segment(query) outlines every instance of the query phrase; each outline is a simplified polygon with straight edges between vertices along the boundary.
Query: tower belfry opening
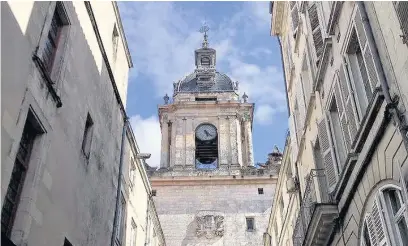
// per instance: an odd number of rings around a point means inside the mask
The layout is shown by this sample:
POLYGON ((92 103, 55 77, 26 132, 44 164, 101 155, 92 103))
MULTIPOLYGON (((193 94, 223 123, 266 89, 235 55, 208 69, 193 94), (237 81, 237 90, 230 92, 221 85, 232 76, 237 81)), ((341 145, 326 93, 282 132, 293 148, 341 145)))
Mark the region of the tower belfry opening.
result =
POLYGON ((196 148, 195 152, 196 164, 196 168, 216 168, 218 159, 218 137, 217 130, 215 126, 210 124, 202 124, 196 128, 195 141, 196 148))

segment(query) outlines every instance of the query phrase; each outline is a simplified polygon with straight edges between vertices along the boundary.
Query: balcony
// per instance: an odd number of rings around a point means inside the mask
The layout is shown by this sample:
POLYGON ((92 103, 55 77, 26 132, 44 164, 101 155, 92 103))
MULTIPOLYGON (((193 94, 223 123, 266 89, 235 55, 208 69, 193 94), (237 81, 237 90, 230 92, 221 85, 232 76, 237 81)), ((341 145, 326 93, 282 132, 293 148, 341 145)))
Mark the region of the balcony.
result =
POLYGON ((306 187, 302 202, 296 222, 293 237, 293 242, 295 246, 322 246, 327 245, 327 242, 334 228, 335 221, 338 217, 337 205, 328 191, 328 187, 325 176, 324 169, 313 169, 307 178, 306 183, 306 187))

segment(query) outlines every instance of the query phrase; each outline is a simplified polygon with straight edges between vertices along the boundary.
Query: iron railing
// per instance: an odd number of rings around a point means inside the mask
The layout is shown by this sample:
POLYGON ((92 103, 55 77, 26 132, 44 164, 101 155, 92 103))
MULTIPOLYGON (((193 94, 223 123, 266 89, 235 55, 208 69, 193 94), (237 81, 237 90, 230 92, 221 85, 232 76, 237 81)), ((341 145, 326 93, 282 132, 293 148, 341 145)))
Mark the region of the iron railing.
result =
POLYGON ((303 246, 309 225, 312 219, 313 215, 315 209, 317 204, 332 204, 333 200, 332 196, 328 193, 328 187, 325 174, 324 169, 312 169, 310 173, 306 179, 306 186, 302 202, 296 221, 293 237, 293 242, 294 246, 303 246))

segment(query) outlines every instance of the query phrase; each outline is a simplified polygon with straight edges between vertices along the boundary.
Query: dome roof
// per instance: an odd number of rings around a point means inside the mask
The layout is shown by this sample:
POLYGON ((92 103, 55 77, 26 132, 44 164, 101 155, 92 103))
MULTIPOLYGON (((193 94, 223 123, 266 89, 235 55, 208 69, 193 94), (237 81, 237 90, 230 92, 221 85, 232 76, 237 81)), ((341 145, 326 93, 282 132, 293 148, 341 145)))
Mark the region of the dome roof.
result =
POLYGON ((215 71, 215 76, 213 85, 210 87, 205 88, 198 86, 196 72, 193 72, 187 76, 182 80, 178 82, 176 87, 175 88, 175 94, 179 92, 222 92, 233 91, 237 89, 236 86, 228 76, 222 73, 216 72, 215 71))

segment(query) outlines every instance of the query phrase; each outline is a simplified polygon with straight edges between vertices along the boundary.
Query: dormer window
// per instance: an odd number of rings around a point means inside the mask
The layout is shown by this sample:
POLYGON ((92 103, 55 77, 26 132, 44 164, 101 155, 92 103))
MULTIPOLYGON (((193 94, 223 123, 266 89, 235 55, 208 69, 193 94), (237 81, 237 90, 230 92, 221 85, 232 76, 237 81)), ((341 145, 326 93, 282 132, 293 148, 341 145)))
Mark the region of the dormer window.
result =
POLYGON ((202 57, 201 60, 201 65, 208 65, 209 67, 210 63, 210 58, 208 57, 202 57))

